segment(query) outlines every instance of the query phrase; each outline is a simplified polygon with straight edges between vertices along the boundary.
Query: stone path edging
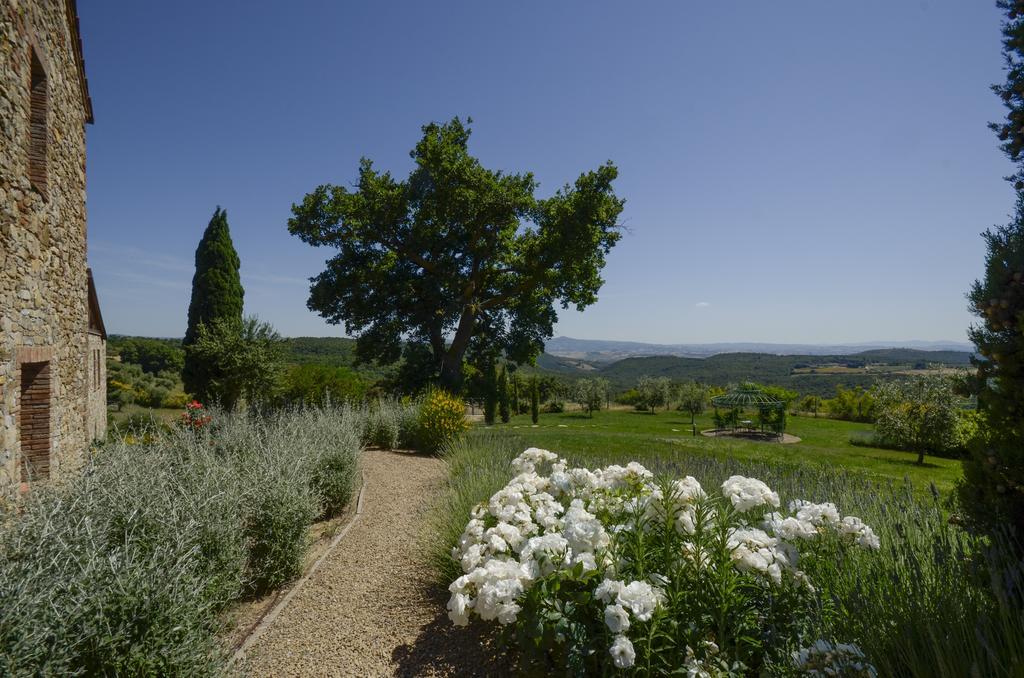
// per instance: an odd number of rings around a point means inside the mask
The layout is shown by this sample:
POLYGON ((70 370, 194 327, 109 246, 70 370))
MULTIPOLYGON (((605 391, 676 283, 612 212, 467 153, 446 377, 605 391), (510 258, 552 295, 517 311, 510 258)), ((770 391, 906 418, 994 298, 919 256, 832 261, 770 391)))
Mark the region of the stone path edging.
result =
POLYGON ((252 646, 288 605, 298 592, 309 580, 355 524, 357 523, 363 512, 363 506, 364 494, 367 486, 365 475, 361 473, 362 483, 358 494, 355 513, 351 519, 345 526, 333 539, 321 555, 309 568, 287 591, 262 617, 237 648, 232 657, 231 663, 236 664, 244 658, 248 649, 252 646))

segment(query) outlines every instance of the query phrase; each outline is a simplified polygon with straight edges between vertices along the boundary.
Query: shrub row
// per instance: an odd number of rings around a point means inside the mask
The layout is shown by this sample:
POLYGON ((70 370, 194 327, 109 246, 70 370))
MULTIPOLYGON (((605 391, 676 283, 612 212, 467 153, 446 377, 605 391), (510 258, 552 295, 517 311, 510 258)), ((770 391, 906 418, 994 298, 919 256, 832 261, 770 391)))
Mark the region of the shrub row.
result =
POLYGON ((468 428, 465 415, 465 405, 462 400, 442 390, 430 390, 418 400, 379 400, 364 410, 363 443, 386 449, 416 449, 429 454, 435 454, 443 451, 463 434, 468 428))
POLYGON ((226 656, 217 639, 227 605, 245 594, 275 588, 300 573, 307 550, 308 527, 318 516, 334 514, 350 501, 358 472, 358 457, 364 417, 360 411, 338 408, 289 411, 267 417, 215 414, 212 424, 200 431, 176 430, 158 432, 146 446, 114 442, 100 449, 84 471, 63 485, 34 489, 16 514, 5 515, 0 539, 0 675, 208 675, 222 670, 226 656))

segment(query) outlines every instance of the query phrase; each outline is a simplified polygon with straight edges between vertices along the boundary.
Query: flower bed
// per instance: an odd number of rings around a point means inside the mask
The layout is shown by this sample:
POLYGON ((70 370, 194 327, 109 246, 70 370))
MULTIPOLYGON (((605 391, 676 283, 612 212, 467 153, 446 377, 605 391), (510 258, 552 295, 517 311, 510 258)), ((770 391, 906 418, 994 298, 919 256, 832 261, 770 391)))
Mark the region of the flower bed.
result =
POLYGON ((819 589, 814 574, 838 568, 850 549, 878 550, 880 543, 872 529, 855 516, 842 516, 834 504, 794 501, 782 513, 779 496, 760 480, 734 474, 714 492, 707 492, 694 477, 658 478, 637 462, 598 469, 574 468, 551 452, 530 447, 511 463, 517 475, 486 502, 475 507, 452 555, 465 573, 450 585, 449 617, 462 626, 474 616, 504 626, 508 640, 517 644, 526 663, 582 674, 629 668, 641 674, 662 674, 680 670, 696 675, 769 671, 785 673, 833 669, 844 675, 874 675, 875 671, 855 646, 812 637, 828 593, 819 589))

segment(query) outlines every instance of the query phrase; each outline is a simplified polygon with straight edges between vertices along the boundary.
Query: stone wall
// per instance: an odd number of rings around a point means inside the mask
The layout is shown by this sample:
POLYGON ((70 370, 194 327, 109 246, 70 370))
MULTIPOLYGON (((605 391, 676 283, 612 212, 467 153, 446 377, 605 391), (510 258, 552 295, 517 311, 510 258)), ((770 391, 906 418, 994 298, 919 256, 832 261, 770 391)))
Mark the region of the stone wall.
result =
POLYGON ((88 377, 87 413, 86 417, 87 433, 90 440, 102 440, 105 436, 107 424, 106 379, 106 341, 101 335, 90 332, 87 336, 86 368, 88 377))
POLYGON ((85 179, 85 126, 84 86, 76 57, 76 39, 68 19, 69 4, 63 0, 3 0, 0 4, 0 392, 0 491, 22 482, 20 466, 19 399, 22 363, 48 362, 52 399, 49 417, 50 446, 49 473, 55 478, 81 458, 91 437, 88 427, 87 309, 85 179), (40 128, 44 133, 46 185, 33 184, 29 176, 38 177, 38 158, 30 168, 30 151, 38 156, 40 128), (40 99, 39 65, 45 75, 45 96, 40 99), (40 102, 45 102, 45 118, 38 116, 40 102), (37 115, 31 115, 34 97, 37 115), (33 53, 38 60, 33 70, 33 53))

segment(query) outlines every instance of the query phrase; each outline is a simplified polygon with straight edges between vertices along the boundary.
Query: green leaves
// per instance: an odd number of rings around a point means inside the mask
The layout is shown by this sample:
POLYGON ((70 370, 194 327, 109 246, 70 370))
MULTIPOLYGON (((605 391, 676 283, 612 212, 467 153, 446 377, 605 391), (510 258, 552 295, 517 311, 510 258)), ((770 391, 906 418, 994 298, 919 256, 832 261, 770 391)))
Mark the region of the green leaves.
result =
POLYGON ((468 150, 470 128, 458 119, 423 126, 423 136, 411 153, 416 167, 403 182, 376 171, 368 159, 361 161, 356 191, 334 186, 319 186, 292 209, 289 231, 311 245, 335 247, 338 252, 312 284, 308 306, 359 339, 359 357, 387 362, 397 360, 402 340, 422 341, 431 347, 438 376, 447 387, 458 386, 463 358, 471 345, 485 345, 491 354, 504 352, 514 362, 531 362, 540 352, 557 319, 554 304, 582 309, 596 300, 606 255, 619 239, 617 220, 624 204, 611 190, 618 170, 610 163, 583 175, 547 199, 536 198, 537 184, 531 173, 511 174, 485 168, 468 150))

